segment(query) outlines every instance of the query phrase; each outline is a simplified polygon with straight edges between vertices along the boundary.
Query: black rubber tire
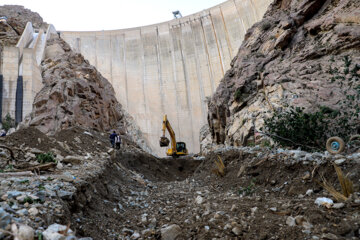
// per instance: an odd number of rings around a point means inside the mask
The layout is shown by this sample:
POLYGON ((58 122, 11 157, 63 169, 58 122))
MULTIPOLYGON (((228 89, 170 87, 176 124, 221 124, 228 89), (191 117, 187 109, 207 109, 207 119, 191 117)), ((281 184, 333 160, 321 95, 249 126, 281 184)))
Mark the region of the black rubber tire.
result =
POLYGON ((338 154, 344 151, 345 147, 345 143, 342 138, 338 137, 331 137, 327 140, 326 144, 326 148, 329 153, 334 154, 338 154), (339 148, 335 150, 334 150, 331 145, 335 142, 337 142, 339 144, 339 148))

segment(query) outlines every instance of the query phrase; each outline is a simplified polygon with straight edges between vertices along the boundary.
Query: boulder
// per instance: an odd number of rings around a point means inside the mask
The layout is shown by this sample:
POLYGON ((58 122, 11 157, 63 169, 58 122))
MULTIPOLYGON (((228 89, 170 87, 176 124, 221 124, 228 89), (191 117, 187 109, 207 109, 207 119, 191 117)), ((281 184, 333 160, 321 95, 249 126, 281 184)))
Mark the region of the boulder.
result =
MULTIPOLYGON (((64 235, 58 232, 60 232, 65 231, 67 228, 68 227, 63 225, 57 224, 52 224, 42 233, 44 238, 44 240, 60 240, 65 239, 64 235)), ((74 235, 72 230, 70 229, 68 229, 67 235, 74 235)))
POLYGON ((67 156, 61 161, 64 163, 78 164, 82 164, 80 163, 84 162, 85 158, 81 156, 67 156))
POLYGON ((20 225, 19 229, 18 230, 18 236, 20 240, 33 240, 34 238, 34 229, 26 225, 20 225))
POLYGON ((15 132, 17 130, 15 128, 11 128, 7 131, 7 135, 9 135, 15 132))
POLYGON ((161 229, 161 239, 164 240, 176 240, 181 234, 181 229, 178 225, 174 224, 167 227, 161 229))
POLYGON ((53 58, 57 56, 65 53, 65 52, 62 47, 58 44, 53 44, 55 45, 48 46, 46 49, 45 54, 45 58, 53 58))
MULTIPOLYGON (((1 229, 5 229, 10 223, 12 219, 11 215, 8 213, 2 208, 0 208, 0 227, 1 229)), ((1 232, 0 235, 1 237, 1 232)))

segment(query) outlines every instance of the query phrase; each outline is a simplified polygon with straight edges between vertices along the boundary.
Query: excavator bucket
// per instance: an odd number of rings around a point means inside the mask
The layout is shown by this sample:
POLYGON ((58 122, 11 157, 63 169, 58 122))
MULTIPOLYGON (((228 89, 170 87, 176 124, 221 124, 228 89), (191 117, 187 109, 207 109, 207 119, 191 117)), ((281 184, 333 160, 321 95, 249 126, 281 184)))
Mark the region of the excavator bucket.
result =
POLYGON ((161 137, 159 143, 160 143, 160 147, 165 147, 169 146, 170 140, 166 137, 161 137))

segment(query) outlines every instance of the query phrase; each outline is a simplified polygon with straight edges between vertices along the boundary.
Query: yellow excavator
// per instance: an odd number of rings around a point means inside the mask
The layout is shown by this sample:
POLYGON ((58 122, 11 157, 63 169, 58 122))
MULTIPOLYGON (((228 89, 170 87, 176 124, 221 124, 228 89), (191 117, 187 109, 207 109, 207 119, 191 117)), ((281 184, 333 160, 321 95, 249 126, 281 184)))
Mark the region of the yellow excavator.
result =
POLYGON ((170 140, 165 136, 166 130, 167 129, 170 135, 171 141, 171 148, 168 148, 166 154, 169 156, 177 157, 178 156, 183 156, 188 154, 188 150, 186 148, 186 144, 183 142, 176 142, 175 133, 172 128, 167 118, 167 115, 164 115, 162 127, 163 135, 160 139, 160 147, 165 147, 169 146, 170 140))

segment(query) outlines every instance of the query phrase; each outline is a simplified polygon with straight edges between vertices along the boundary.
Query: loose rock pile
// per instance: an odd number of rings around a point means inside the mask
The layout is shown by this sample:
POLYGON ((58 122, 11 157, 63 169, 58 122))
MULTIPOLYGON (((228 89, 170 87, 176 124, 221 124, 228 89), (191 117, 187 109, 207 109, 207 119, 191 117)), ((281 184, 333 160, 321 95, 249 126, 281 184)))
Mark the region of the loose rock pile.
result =
MULTIPOLYGON (((115 150, 109 148, 108 135, 101 133, 87 130, 77 127, 62 131, 55 137, 49 137, 34 128, 24 128, 8 136, 1 138, 0 167, 2 171, 0 175, 0 222, 1 228, 14 233, 12 223, 20 225, 19 232, 24 228, 20 227, 25 225, 33 229, 36 237, 42 232, 44 239, 50 240, 69 235, 67 239, 76 239, 71 231, 65 232, 66 226, 56 225, 49 225, 62 219, 68 214, 65 203, 72 200, 79 186, 89 179, 99 175, 104 167, 110 160, 111 153, 115 150), (48 153, 54 155, 54 162, 44 163, 39 163, 39 155, 48 153), (86 144, 87 148, 81 146, 86 144)), ((135 144, 125 139, 123 146, 134 151, 141 151, 135 144)), ((19 238, 23 240, 28 238, 19 238)))
POLYGON ((82 235, 88 234, 95 239, 187 239, 191 238, 206 239, 232 239, 236 238, 253 239, 279 238, 284 239, 339 239, 344 238, 355 239, 360 236, 360 230, 358 210, 360 206, 359 177, 360 156, 358 152, 348 156, 333 156, 327 153, 310 153, 298 150, 269 149, 257 147, 223 148, 209 154, 204 161, 185 159, 184 169, 195 169, 193 176, 190 171, 185 180, 164 178, 166 171, 168 176, 180 174, 179 159, 172 161, 172 166, 162 160, 156 159, 141 162, 127 153, 122 153, 115 158, 114 168, 105 170, 101 176, 82 189, 75 197, 72 220, 76 230, 82 235), (339 159, 345 159, 340 166, 354 182, 355 193, 345 202, 338 201, 317 182, 323 176, 340 191, 336 174, 332 164, 339 159), (214 162, 217 156, 221 157, 226 167, 226 175, 222 178, 211 172, 216 166, 214 162), (320 196, 332 199, 335 203, 328 206, 318 206, 315 202, 320 196), (164 169, 164 174, 157 174, 158 167, 164 169), (199 167, 191 166, 190 162, 198 162, 199 167), (144 171, 148 166, 153 166, 152 171, 144 171))

